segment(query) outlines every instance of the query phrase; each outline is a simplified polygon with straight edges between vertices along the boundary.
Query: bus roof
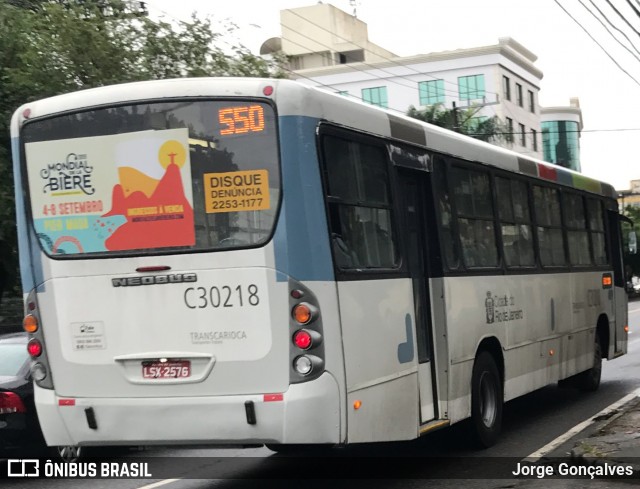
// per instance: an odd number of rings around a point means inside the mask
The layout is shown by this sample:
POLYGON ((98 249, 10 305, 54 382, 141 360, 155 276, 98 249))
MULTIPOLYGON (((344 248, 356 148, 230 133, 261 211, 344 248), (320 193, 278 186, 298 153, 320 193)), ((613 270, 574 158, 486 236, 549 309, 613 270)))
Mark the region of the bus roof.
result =
POLYGON ((328 121, 362 131, 411 143, 445 154, 499 168, 612 198, 617 198, 617 193, 611 185, 588 177, 580 173, 546 162, 527 157, 515 152, 445 129, 350 98, 305 85, 295 81, 279 79, 237 78, 226 77, 222 78, 190 78, 136 82, 83 90, 28 103, 17 110, 12 121, 12 137, 17 137, 19 127, 26 119, 24 115, 28 108, 28 118, 46 117, 55 114, 109 105, 172 98, 195 97, 256 97, 273 99, 277 102, 279 116, 308 116, 328 121), (272 87, 272 93, 264 89, 268 86, 272 87))

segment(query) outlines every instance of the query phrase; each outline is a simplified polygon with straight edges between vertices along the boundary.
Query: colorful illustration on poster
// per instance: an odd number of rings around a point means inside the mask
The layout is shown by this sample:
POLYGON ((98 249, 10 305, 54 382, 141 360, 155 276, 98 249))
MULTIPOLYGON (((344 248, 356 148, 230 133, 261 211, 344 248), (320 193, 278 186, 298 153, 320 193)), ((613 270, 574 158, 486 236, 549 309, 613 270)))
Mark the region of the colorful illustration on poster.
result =
POLYGON ((194 246, 195 235, 187 129, 173 129, 160 131, 146 131, 114 135, 29 143, 25 146, 33 216, 37 234, 47 252, 53 254, 70 254, 170 247, 194 246))

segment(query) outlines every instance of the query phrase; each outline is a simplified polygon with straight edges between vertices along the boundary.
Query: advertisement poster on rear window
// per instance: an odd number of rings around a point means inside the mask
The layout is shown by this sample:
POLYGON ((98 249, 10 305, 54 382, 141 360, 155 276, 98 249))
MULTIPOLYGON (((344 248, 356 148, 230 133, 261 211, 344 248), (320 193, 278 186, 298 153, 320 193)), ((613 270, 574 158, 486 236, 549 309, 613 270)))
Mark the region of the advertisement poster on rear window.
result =
POLYGON ((47 254, 77 254, 194 246, 195 234, 188 138, 188 129, 170 129, 29 143, 25 145, 28 179, 35 230, 47 254))

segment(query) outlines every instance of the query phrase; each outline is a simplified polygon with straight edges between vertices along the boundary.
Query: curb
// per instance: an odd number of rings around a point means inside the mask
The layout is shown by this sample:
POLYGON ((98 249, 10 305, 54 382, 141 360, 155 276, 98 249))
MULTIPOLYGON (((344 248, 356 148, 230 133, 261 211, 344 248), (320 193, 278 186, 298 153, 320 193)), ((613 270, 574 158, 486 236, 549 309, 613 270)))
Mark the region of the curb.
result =
POLYGON ((599 435, 618 420, 634 409, 640 410, 640 397, 635 397, 610 413, 605 414, 606 418, 597 426, 592 435, 576 441, 574 447, 570 452, 570 457, 575 464, 590 465, 607 465, 611 466, 622 465, 633 468, 634 474, 640 475, 640 430, 636 433, 607 433, 599 435), (628 449, 637 452, 637 456, 631 456, 628 449), (621 446, 626 444, 627 447, 621 446))

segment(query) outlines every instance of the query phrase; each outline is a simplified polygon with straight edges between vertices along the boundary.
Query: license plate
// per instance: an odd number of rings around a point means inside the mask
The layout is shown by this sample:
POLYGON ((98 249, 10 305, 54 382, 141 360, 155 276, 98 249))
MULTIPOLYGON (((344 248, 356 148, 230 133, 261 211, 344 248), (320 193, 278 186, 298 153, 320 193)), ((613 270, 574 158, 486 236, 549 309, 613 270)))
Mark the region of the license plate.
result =
POLYGON ((142 363, 142 372, 143 378, 152 379, 170 379, 187 378, 191 375, 190 361, 186 360, 180 360, 178 361, 169 361, 165 362, 155 361, 142 363))

